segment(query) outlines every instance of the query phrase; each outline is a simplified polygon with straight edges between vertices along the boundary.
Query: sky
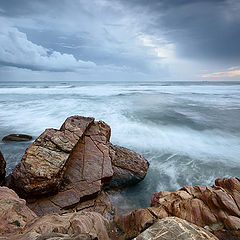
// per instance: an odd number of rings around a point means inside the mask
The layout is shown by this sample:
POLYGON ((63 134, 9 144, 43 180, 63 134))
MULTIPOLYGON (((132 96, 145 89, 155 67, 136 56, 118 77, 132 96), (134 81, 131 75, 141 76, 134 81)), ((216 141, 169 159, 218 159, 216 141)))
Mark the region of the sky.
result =
POLYGON ((240 80, 240 0, 234 0, 90 0, 0 0, 0 81, 12 81, 39 80, 43 81, 60 80, 79 80, 90 81, 94 80, 127 81, 195 80, 199 81, 212 80, 240 80))

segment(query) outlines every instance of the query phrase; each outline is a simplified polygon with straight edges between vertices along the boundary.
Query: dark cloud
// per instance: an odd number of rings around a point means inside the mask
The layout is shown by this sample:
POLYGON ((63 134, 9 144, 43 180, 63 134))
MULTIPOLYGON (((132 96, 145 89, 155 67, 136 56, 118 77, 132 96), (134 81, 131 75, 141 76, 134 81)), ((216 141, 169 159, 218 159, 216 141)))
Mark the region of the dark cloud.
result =
POLYGON ((233 1, 223 0, 169 0, 151 1, 145 0, 139 1, 135 0, 130 3, 132 7, 140 6, 147 9, 147 12, 154 17, 154 18, 148 31, 155 35, 160 33, 176 45, 176 52, 180 58, 181 57, 218 61, 220 60, 224 61, 228 60, 233 61, 240 60, 240 30, 240 16, 239 18, 240 2, 237 0, 233 1))

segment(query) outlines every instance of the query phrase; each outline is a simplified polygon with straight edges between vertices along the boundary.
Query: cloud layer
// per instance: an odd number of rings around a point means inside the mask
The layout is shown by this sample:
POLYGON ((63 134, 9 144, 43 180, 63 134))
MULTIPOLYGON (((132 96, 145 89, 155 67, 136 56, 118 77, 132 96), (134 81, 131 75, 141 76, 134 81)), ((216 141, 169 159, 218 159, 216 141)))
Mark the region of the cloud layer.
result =
MULTIPOLYGON (((94 76, 112 80, 122 78, 126 80, 138 79, 159 80, 198 80, 210 73, 225 72, 229 68, 238 64, 240 60, 240 33, 239 29, 240 23, 240 2, 236 0, 134 0, 130 1, 124 0, 62 0, 61 4, 56 0, 49 0, 43 1, 37 0, 27 1, 9 0, 0 2, 0 72, 2 76, 6 73, 6 67, 13 67, 12 74, 21 69, 27 69, 31 71, 44 71, 55 77, 54 72, 62 72, 62 77, 70 72, 76 72, 75 79, 80 76, 78 72, 84 73, 84 78, 94 78, 94 76)), ((239 79, 239 74, 229 74, 223 76, 230 79, 239 79)), ((208 75, 209 79, 215 75, 208 75)))

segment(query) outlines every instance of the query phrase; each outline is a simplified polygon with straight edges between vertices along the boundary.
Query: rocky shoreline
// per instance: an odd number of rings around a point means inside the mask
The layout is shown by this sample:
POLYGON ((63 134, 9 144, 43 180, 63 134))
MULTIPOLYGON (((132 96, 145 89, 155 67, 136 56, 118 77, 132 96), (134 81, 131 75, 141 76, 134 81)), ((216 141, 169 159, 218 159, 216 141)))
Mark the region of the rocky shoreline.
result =
POLYGON ((109 198, 109 191, 115 191, 127 186, 135 184, 144 179, 149 166, 148 161, 142 156, 128 149, 110 143, 111 129, 104 121, 97 121, 93 118, 78 116, 68 117, 59 130, 53 129, 46 129, 27 149, 22 159, 9 176, 5 178, 5 170, 6 164, 0 151, 0 206, 2 210, 0 217, 0 239, 58 240, 76 239, 93 239, 97 240, 120 239, 135 239, 139 240, 148 239, 168 240, 173 239, 230 239, 240 239, 240 178, 217 179, 213 187, 200 186, 190 187, 186 186, 175 192, 163 191, 159 193, 153 193, 151 207, 144 209, 137 209, 126 214, 118 216, 109 198))

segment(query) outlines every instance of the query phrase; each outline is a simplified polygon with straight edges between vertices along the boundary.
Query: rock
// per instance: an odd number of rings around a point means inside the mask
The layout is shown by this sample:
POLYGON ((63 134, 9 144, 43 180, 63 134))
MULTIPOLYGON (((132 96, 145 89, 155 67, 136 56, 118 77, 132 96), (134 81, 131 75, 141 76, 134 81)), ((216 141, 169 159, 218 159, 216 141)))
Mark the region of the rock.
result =
POLYGON ((14 232, 22 230, 28 222, 36 218, 36 214, 27 207, 26 204, 25 200, 19 198, 17 194, 12 190, 6 187, 0 187, 0 210, 1 208, 0 217, 0 235, 14 233, 14 232))
POLYGON ((103 188, 111 183, 111 185, 117 187, 121 187, 130 184, 136 183, 145 177, 149 162, 140 155, 130 150, 110 144, 111 129, 104 121, 96 121, 92 118, 74 116, 67 118, 59 130, 53 129, 48 129, 37 138, 27 149, 22 159, 6 182, 10 186, 21 196, 27 199, 27 204, 39 217, 47 213, 58 213, 60 214, 73 211, 83 211, 87 208, 100 213, 109 219, 113 218, 114 210, 107 195, 102 192, 103 188), (115 179, 111 182, 112 177, 115 179))
POLYGON ((177 191, 172 193, 166 191, 153 194, 152 199, 152 206, 157 207, 160 212, 165 212, 169 216, 175 216, 186 220, 200 226, 207 226, 213 230, 219 230, 223 229, 232 230, 238 230, 240 226, 240 179, 232 177, 232 178, 217 179, 214 186, 210 187, 202 186, 188 187, 184 187, 177 191))
POLYGON ((76 239, 74 240, 83 239, 88 239, 109 240, 108 231, 109 222, 99 214, 94 212, 79 212, 75 213, 68 213, 63 215, 53 214, 47 214, 39 218, 28 223, 24 229, 24 230, 18 233, 4 236, 4 237, 8 237, 4 239, 13 240, 41 240, 46 239, 50 240, 63 239, 76 239), (83 236, 85 238, 79 238, 83 236))
POLYGON ((0 185, 1 185, 5 178, 6 170, 5 171, 6 167, 6 162, 0 150, 0 185))
POLYGON ((203 228, 200 227, 190 223, 184 220, 174 217, 168 217, 157 221, 151 226, 135 238, 133 239, 138 240, 171 240, 175 239, 182 240, 217 240, 218 238, 216 237, 211 233, 203 228))
POLYGON ((85 133, 81 140, 77 143, 72 152, 65 167, 65 171, 61 187, 56 195, 43 198, 39 198, 28 201, 28 206, 40 216, 49 212, 55 212, 59 213, 64 212, 69 208, 73 209, 82 202, 96 198, 96 197, 101 190, 103 185, 109 183, 113 173, 108 143, 110 135, 110 127, 105 123, 101 121, 92 123, 85 133))
POLYGON ((112 188, 121 188, 126 186, 135 184, 144 179, 145 176, 147 172, 149 165, 148 161, 142 156, 126 148, 121 147, 116 145, 111 145, 112 162, 113 168, 114 173, 109 187, 112 188))
POLYGON ((240 230, 231 230, 233 231, 229 230, 228 231, 226 230, 216 230, 211 232, 220 240, 239 240, 240 238, 240 230))
POLYGON ((86 118, 77 116, 73 116, 66 120, 60 130, 48 129, 35 140, 27 149, 20 163, 16 167, 11 175, 13 186, 20 195, 26 197, 54 193, 58 192, 65 170, 64 168, 72 150, 78 142, 87 128, 95 120, 92 118, 86 118))
POLYGON ((32 136, 24 134, 10 134, 10 135, 3 137, 2 141, 4 142, 17 141, 28 141, 32 140, 32 136))

